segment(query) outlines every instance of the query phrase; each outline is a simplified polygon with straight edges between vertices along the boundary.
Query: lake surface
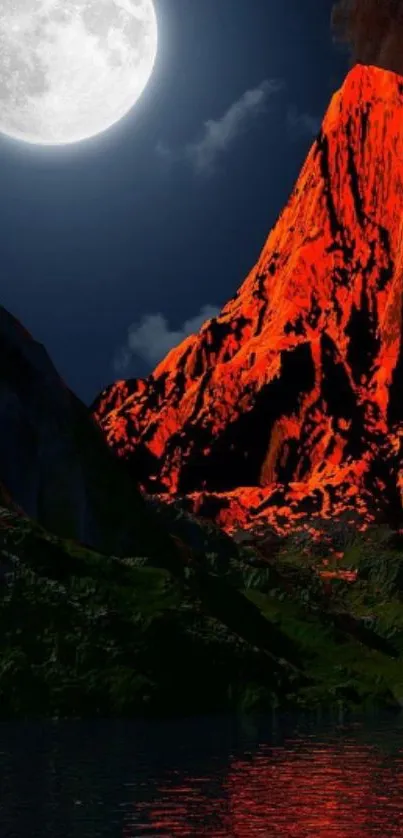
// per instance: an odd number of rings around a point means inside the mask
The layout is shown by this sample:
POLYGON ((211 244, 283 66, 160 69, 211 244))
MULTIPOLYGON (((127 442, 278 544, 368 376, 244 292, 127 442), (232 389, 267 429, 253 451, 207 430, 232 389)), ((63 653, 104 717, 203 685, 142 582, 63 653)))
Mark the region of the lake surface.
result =
POLYGON ((1 723, 0 729, 0 838, 140 838, 188 836, 219 838, 342 838, 403 837, 403 717, 382 720, 374 718, 363 721, 280 719, 274 717, 259 719, 204 718, 171 722, 89 722, 1 723))

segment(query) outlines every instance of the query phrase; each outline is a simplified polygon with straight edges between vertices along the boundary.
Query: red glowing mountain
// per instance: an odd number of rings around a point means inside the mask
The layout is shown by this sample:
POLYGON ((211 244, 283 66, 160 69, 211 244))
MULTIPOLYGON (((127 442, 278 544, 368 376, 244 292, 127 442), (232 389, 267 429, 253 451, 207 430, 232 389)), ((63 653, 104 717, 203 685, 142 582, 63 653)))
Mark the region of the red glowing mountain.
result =
POLYGON ((318 136, 309 153, 291 197, 268 238, 257 264, 221 313, 171 351, 146 380, 120 381, 103 391, 92 409, 111 447, 130 463, 147 492, 182 498, 187 507, 218 521, 227 530, 270 523, 280 530, 307 518, 353 516, 364 523, 384 514, 399 522, 401 510, 403 411, 402 293, 403 289, 403 77, 378 68, 358 65, 349 73, 342 88, 333 97, 318 136))

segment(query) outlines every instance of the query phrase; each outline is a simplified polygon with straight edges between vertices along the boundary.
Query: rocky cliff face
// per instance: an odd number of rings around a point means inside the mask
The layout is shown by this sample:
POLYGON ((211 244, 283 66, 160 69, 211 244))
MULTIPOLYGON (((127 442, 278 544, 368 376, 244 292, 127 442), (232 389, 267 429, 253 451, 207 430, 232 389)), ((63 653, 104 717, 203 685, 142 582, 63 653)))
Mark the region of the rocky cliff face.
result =
POLYGON ((169 553, 169 541, 142 497, 123 463, 117 462, 85 406, 71 393, 57 373, 44 348, 33 339, 12 315, 0 306, 0 507, 19 509, 59 536, 83 541, 102 551, 114 554, 151 555, 169 553))
POLYGON ((169 353, 146 381, 120 381, 105 390, 94 405, 94 414, 113 450, 132 463, 146 491, 186 497, 188 506, 215 519, 229 530, 268 521, 281 530, 308 516, 334 517, 343 514, 358 516, 364 524, 377 515, 387 514, 399 523, 401 510, 403 409, 402 293, 403 289, 403 77, 377 68, 357 65, 349 74, 342 88, 334 96, 290 199, 266 242, 258 262, 237 293, 219 315, 169 353))

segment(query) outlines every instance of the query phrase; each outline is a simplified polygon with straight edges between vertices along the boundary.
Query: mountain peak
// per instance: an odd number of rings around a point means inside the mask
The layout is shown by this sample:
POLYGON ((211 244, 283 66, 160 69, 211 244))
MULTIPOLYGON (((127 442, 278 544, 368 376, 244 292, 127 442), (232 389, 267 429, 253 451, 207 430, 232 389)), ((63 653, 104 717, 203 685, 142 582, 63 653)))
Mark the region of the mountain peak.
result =
POLYGON ((212 320, 170 352, 145 382, 119 382, 100 395, 93 412, 113 449, 132 462, 146 491, 185 496, 187 505, 230 529, 270 523, 281 530, 308 516, 331 517, 343 514, 359 516, 364 525, 380 514, 399 514, 401 481, 400 440, 403 434, 402 272, 403 168, 403 77, 377 67, 355 65, 331 103, 288 202, 267 239, 260 258, 236 294, 212 320))

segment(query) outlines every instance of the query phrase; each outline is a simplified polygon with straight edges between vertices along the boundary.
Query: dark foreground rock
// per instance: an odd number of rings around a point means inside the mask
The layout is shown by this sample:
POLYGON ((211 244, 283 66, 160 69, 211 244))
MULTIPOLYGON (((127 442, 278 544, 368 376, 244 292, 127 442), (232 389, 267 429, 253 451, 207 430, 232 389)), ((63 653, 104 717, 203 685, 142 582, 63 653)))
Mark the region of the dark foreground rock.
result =
POLYGON ((45 527, 60 536, 74 538, 105 552, 120 554, 134 552, 138 555, 172 551, 171 543, 161 523, 157 524, 124 463, 118 461, 105 443, 87 408, 66 386, 55 369, 43 346, 35 341, 13 316, 0 306, 0 479, 5 503, 13 502, 45 527))

